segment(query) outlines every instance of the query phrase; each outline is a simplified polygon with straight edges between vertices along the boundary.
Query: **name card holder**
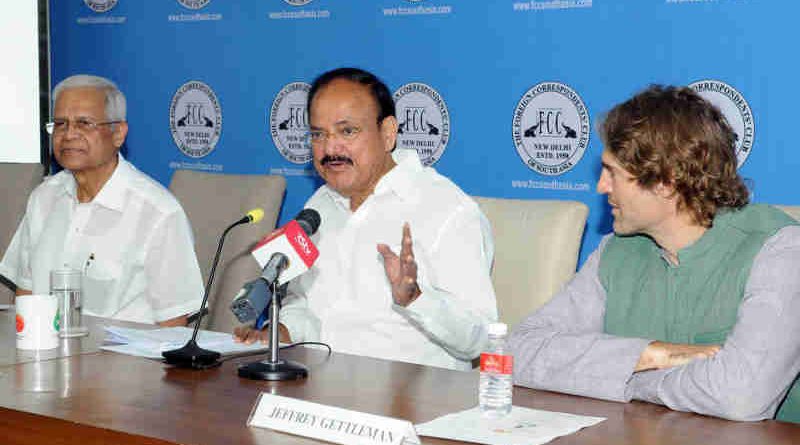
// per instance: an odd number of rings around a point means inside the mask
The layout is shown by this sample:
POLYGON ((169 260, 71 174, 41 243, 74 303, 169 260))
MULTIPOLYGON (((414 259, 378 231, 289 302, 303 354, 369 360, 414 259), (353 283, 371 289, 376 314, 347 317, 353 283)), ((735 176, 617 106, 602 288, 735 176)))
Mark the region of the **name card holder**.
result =
POLYGON ((265 428, 340 444, 371 445, 388 445, 421 444, 413 426, 409 421, 369 414, 261 392, 248 420, 247 426, 265 428))

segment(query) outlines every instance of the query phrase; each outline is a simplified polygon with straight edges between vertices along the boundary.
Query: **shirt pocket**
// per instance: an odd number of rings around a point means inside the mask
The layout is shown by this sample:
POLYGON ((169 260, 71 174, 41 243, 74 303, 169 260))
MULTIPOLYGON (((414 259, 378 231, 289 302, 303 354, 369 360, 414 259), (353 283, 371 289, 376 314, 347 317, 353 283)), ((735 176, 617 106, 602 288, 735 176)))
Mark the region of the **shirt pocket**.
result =
POLYGON ((122 302, 118 301, 120 296, 116 290, 121 274, 121 269, 119 264, 114 262, 105 262, 95 261, 85 268, 82 283, 82 297, 84 310, 93 315, 105 317, 111 317, 119 310, 122 302))
MULTIPOLYGON (((362 281, 359 286, 359 299, 358 303, 370 308, 384 308, 389 306, 393 303, 392 288, 387 275, 383 257, 380 253, 375 250, 375 259, 374 263, 364 265, 361 271, 372 268, 369 278, 362 281)), ((386 244, 398 258, 402 248, 401 244, 386 244)))

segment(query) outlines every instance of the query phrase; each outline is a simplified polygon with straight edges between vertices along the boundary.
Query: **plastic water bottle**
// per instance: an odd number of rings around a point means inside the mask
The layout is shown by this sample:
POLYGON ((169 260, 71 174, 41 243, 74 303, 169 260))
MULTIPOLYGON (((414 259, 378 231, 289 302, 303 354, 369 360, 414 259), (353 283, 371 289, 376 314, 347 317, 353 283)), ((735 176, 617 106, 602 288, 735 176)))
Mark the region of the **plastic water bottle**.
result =
POLYGON ((511 411, 513 383, 512 382, 513 358, 506 348, 507 325, 503 323, 493 323, 488 325, 488 335, 489 339, 486 351, 481 354, 480 360, 479 405, 482 414, 487 417, 494 418, 505 416, 511 411))

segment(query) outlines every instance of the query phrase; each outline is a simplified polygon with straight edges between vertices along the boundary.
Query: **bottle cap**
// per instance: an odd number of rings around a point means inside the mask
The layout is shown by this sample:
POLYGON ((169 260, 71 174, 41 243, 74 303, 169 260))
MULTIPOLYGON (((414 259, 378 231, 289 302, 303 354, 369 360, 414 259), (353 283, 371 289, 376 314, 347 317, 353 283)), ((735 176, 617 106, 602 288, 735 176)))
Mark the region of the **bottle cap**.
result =
POLYGON ((505 323, 501 323, 490 323, 487 328, 488 334, 493 336, 506 335, 508 331, 508 327, 505 323))

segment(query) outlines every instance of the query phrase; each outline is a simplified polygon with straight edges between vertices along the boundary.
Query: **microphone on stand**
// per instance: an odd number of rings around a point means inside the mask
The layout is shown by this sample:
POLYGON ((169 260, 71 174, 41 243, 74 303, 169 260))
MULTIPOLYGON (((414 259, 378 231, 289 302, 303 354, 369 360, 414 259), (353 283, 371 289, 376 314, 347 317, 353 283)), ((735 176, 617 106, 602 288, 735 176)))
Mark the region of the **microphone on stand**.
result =
MULTIPOLYGON (((254 247, 252 254, 262 268, 262 275, 245 284, 233 300, 229 307, 240 323, 246 323, 257 319, 266 321, 271 300, 273 296, 272 285, 279 276, 284 284, 308 270, 319 255, 318 251, 308 237, 316 232, 321 222, 318 212, 312 209, 303 209, 294 219, 265 237, 254 247)), ((263 327, 257 324, 256 329, 263 327)))
POLYGON ((256 208, 247 212, 245 216, 227 227, 223 232, 219 241, 216 253, 214 257, 207 282, 205 287, 203 299, 201 303, 200 310, 188 318, 196 318, 193 334, 189 341, 182 348, 161 352, 166 363, 182 368, 205 369, 219 365, 221 356, 219 352, 203 349, 197 345, 196 340, 202 319, 207 312, 207 303, 216 268, 218 264, 225 238, 231 229, 239 225, 260 222, 264 215, 264 211, 260 208, 256 208))
POLYGON ((263 361, 249 363, 238 367, 238 376, 247 378, 261 380, 292 380, 306 377, 308 373, 307 368, 301 364, 278 358, 279 343, 278 338, 279 312, 281 300, 285 295, 288 282, 308 270, 320 254, 309 237, 315 233, 321 222, 319 213, 312 209, 303 209, 295 219, 271 234, 257 245, 252 254, 263 268, 262 274, 258 279, 263 281, 269 294, 266 298, 236 298, 230 308, 242 322, 265 319, 265 314, 269 314, 270 334, 269 350, 270 358, 263 361))

